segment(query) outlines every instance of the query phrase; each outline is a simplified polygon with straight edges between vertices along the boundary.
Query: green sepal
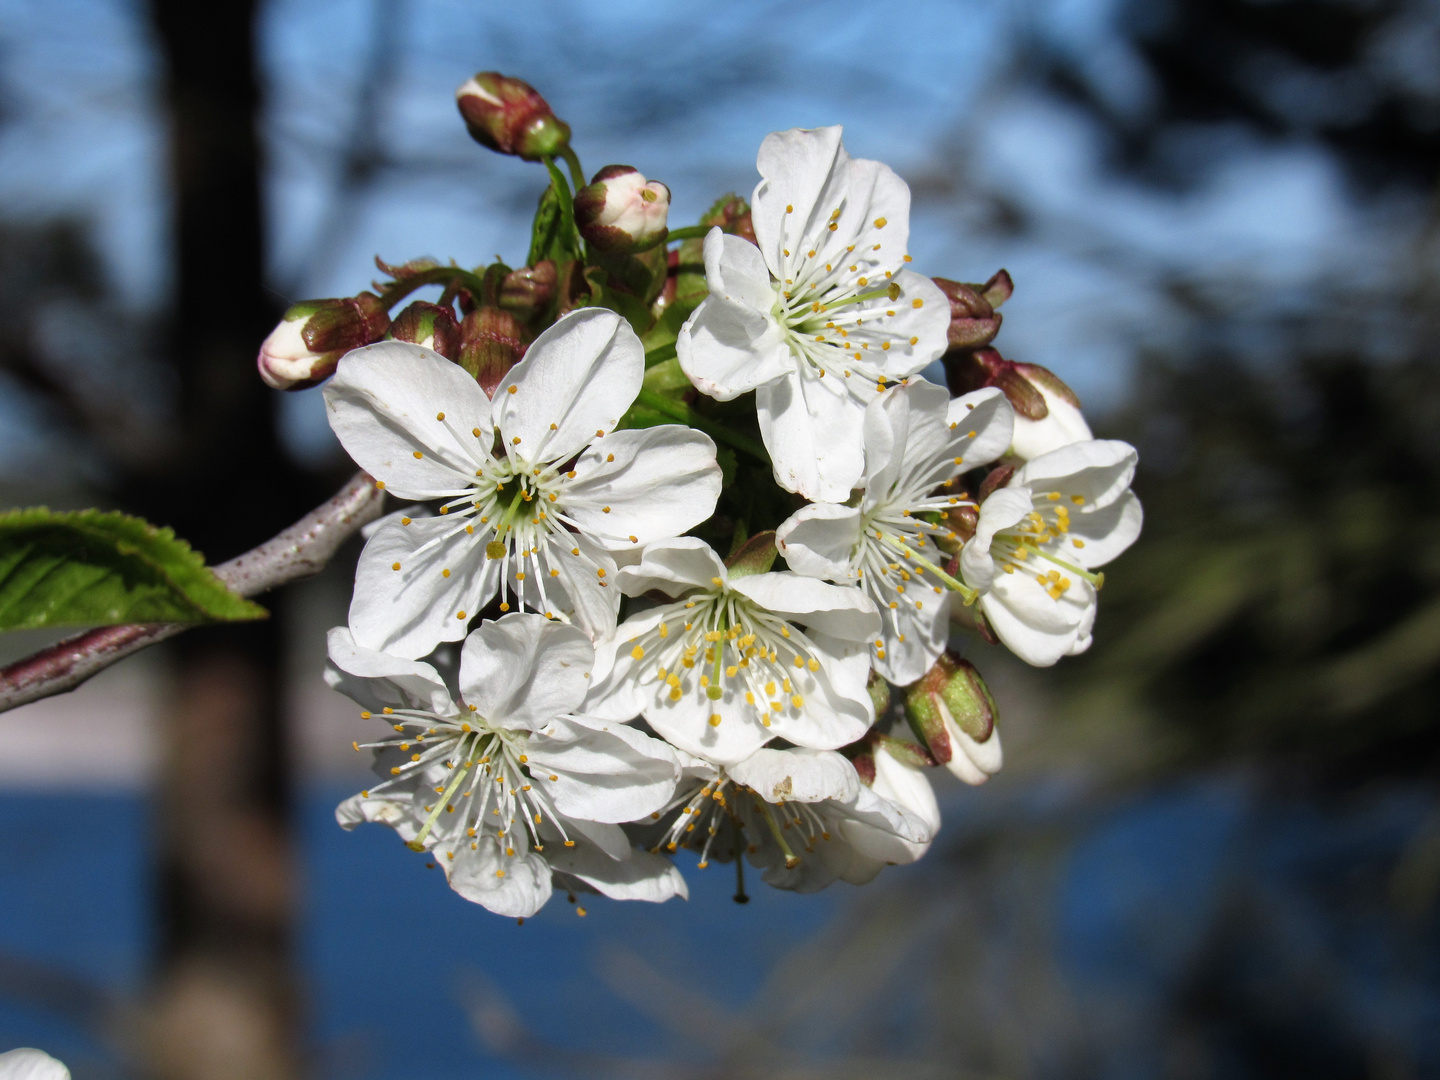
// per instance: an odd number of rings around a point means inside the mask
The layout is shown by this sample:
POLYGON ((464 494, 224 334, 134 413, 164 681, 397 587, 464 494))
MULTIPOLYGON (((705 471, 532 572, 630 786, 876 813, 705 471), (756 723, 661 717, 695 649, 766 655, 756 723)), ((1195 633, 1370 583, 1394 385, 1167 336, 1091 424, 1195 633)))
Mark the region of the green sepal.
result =
POLYGON ((624 317, 638 335, 642 335, 649 329, 653 319, 648 304, 630 292, 614 287, 611 283, 609 271, 599 266, 587 266, 583 274, 589 287, 590 299, 588 306, 604 307, 624 317))
POLYGON ((196 623, 251 620, 268 617, 266 610, 231 591, 205 564, 202 556, 169 530, 124 514, 91 510, 58 513, 42 507, 0 513, 0 630, 163 622, 196 623))
POLYGON ((580 238, 575 229, 570 211, 568 186, 562 196, 556 185, 563 180, 554 182, 542 192, 532 227, 532 239, 526 265, 533 266, 547 258, 559 264, 581 258, 580 238))
POLYGON ((751 537, 725 561, 731 578, 745 577, 769 572, 774 564, 778 551, 775 542, 775 533, 771 530, 766 530, 751 537))

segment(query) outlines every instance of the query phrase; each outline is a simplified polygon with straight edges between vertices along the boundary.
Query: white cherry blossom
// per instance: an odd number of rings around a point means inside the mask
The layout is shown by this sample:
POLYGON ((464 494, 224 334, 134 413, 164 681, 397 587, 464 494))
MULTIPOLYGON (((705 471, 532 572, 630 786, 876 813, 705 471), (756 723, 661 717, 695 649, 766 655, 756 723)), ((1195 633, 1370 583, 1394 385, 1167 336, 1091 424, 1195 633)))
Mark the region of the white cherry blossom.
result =
POLYGON ((676 599, 630 617, 597 647, 597 687, 585 705, 588 712, 625 721, 641 713, 654 730, 677 748, 722 764, 740 762, 776 736, 812 749, 835 749, 860 738, 874 720, 874 708, 866 689, 870 666, 865 649, 880 625, 873 603, 859 590, 791 573, 732 573, 709 546, 695 538, 683 537, 646 546, 640 564, 620 569, 616 582, 627 595, 638 596, 654 589, 676 599))
POLYGON ((741 856, 763 870, 763 880, 775 887, 803 892, 819 891, 838 879, 859 885, 872 880, 886 864, 911 862, 924 853, 939 826, 938 810, 924 774, 889 759, 883 780, 877 763, 873 783, 865 784, 850 761, 835 751, 761 748, 742 761, 723 767, 698 758, 684 757, 685 775, 670 805, 650 816, 660 824, 644 831, 654 853, 692 850, 699 854, 698 868, 705 869, 712 861, 731 862, 741 856), (906 775, 892 778, 890 766, 906 770, 906 775))
POLYGON ((399 499, 440 501, 437 515, 389 522, 370 538, 360 559, 350 614, 350 628, 364 647, 418 659, 441 642, 459 640, 478 611, 501 592, 503 611, 515 604, 577 623, 594 636, 614 628, 619 599, 612 585, 616 553, 683 532, 712 514, 722 484, 713 442, 701 432, 674 425, 616 432, 616 426, 637 395, 644 375, 643 347, 627 323, 607 309, 581 309, 543 332, 497 388, 493 403, 467 372, 426 348, 393 340, 347 353, 324 393, 331 425, 350 456, 399 499))
POLYGON ((30 1048, 19 1048, 0 1054, 0 1080, 70 1080, 71 1074, 65 1065, 41 1050, 30 1048))
POLYGON ((681 773, 671 748, 631 727, 574 714, 588 691, 595 647, 581 630, 531 613, 514 613, 476 629, 461 649, 457 701, 436 669, 425 663, 363 648, 345 627, 330 631, 327 682, 365 707, 364 719, 381 715, 395 728, 394 736, 355 747, 374 750, 382 782, 341 804, 336 817, 347 828, 372 820, 392 826, 413 850, 430 850, 457 892, 497 913, 525 918, 539 909, 549 897, 555 871, 615 897, 660 900, 683 892, 683 881, 660 861, 632 849, 618 824, 650 813, 669 801, 681 773))
POLYGON ((1013 652, 1031 665, 1050 666, 1066 655, 1076 655, 1089 647, 1102 575, 1092 572, 1121 554, 1139 536, 1144 518, 1139 500, 1129 488, 1138 459, 1134 448, 1120 441, 1092 440, 1066 446, 1031 460, 981 503, 975 535, 964 545, 959 562, 963 582, 980 592, 979 604, 991 628, 1013 652))
POLYGON ((804 574, 858 584, 875 603, 882 617, 881 633, 873 642, 873 668, 888 681, 903 687, 922 677, 942 652, 948 639, 951 590, 957 582, 941 569, 946 559, 931 535, 955 533, 929 519, 969 500, 955 479, 958 474, 997 459, 1011 442, 1013 412, 999 389, 987 388, 952 400, 944 388, 920 381, 887 391, 866 409, 864 431, 866 466, 863 497, 856 506, 814 502, 794 514, 777 531, 777 544, 792 569, 804 574))
POLYGON ((908 186, 886 165, 846 154, 839 126, 771 133, 763 142, 756 162, 762 179, 754 191, 752 214, 757 245, 713 229, 703 244, 709 295, 681 330, 676 346, 681 369, 704 394, 727 401, 754 389, 762 436, 780 486, 814 500, 844 501, 864 468, 860 434, 865 406, 888 385, 916 374, 945 351, 950 318, 947 298, 930 279, 906 269, 910 196, 908 186))

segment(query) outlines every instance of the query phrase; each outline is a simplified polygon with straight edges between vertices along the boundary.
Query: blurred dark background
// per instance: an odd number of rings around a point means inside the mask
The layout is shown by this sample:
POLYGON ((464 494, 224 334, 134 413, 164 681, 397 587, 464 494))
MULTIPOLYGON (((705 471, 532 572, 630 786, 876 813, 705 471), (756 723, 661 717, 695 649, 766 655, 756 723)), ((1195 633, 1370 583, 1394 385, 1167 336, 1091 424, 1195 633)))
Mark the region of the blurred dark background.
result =
MULTIPOLYGON (((384 829, 341 833, 329 812, 366 774, 349 750, 351 710, 319 683, 324 629, 344 619, 353 550, 321 577, 271 597, 265 626, 195 632, 116 667, 77 692, 0 716, 0 1044, 42 1046, 68 1061, 78 1078, 495 1077, 1417 1078, 1440 1075, 1440 685, 1440 264, 1440 5, 1431 0, 943 0, 862 7, 829 4, 541 5, 512 10, 464 0, 282 0, 202 6, 172 0, 0 0, 0 501, 115 506, 173 526, 216 563, 258 543, 323 498, 348 475, 315 391, 280 396, 253 376, 257 344, 289 301, 365 288, 373 257, 520 258, 542 176, 472 145, 453 111, 452 89, 478 68, 530 79, 572 125, 587 169, 624 161, 671 185, 682 224, 727 190, 750 191, 757 143, 769 129, 843 122, 850 152, 890 162, 913 186, 912 254, 926 272, 979 282, 1003 264, 1018 283, 997 345, 1008 357, 1048 365, 1079 391, 1098 433, 1137 444, 1146 532, 1108 572, 1093 652, 1036 672, 981 644, 969 649, 1000 701, 1007 768, 981 790, 938 779, 946 827, 928 858, 865 887, 731 905, 726 882, 689 869, 693 899, 660 907, 593 902, 584 921, 560 898, 522 929, 461 901, 384 829)), ((18 657, 42 640, 9 634, 0 649, 18 657)))

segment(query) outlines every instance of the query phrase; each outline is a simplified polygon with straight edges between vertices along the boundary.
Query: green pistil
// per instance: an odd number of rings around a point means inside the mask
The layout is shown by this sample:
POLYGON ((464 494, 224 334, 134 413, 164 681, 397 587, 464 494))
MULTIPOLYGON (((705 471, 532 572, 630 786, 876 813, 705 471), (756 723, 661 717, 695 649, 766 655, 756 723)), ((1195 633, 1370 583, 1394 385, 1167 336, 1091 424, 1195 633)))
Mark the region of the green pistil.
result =
MULTIPOLYGON (((444 807, 449 803, 455 792, 468 774, 472 765, 468 763, 456 772, 450 783, 427 817, 419 834, 407 845, 414 851, 424 851, 424 841, 444 807)), ((455 749, 463 749, 463 741, 455 749)))

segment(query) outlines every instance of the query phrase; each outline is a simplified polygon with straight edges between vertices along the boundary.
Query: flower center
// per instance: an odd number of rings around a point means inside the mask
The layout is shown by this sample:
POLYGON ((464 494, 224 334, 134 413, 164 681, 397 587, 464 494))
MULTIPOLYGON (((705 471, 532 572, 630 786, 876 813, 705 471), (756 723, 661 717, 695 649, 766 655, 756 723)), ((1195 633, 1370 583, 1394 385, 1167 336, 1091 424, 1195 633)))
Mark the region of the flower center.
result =
MULTIPOLYGON (((1075 583, 1066 571, 1088 582, 1098 590, 1103 587, 1104 574, 1090 572, 1060 557, 1065 548, 1070 526, 1070 511, 1060 492, 1035 493, 1032 500, 1033 509, 1018 524, 996 534, 991 545, 992 556, 1004 572, 1012 574, 1023 567, 1029 559, 1034 558, 1035 579, 1055 601, 1061 599, 1075 583)), ((1068 538, 1068 545, 1082 550, 1085 542, 1078 538, 1068 538)), ((1084 496, 1072 495, 1069 501, 1078 506, 1085 503, 1084 496)))
MULTIPOLYGON (((812 644, 799 628, 722 586, 718 577, 716 591, 698 594, 663 609, 663 619, 650 630, 631 639, 631 651, 642 685, 650 685, 660 701, 678 702, 691 693, 702 693, 707 701, 737 707, 768 728, 776 714, 798 715, 806 708, 805 694, 816 687, 814 675, 821 668, 812 644)), ((718 727, 724 718, 720 712, 711 712, 709 724, 718 727)))
POLYGON ((733 858, 740 859, 744 851, 755 853, 765 833, 774 839, 785 857, 786 867, 792 869, 801 863, 796 848, 812 854, 819 842, 831 840, 831 836, 823 820, 810 804, 801 802, 768 802, 751 788, 734 783, 722 770, 716 779, 706 782, 697 790, 678 794, 667 807, 652 814, 652 818, 660 820, 673 812, 675 816, 651 852, 657 854, 666 851, 673 853, 682 848, 699 851, 698 869, 707 869, 713 846, 728 824, 733 858))
POLYGON ((463 834, 475 849, 481 840, 493 835, 505 857, 515 856, 514 837, 531 842, 537 852, 544 850, 539 828, 549 818, 567 846, 573 846, 544 791, 534 786, 525 750, 529 734, 495 726, 473 712, 470 718, 441 716, 425 710, 383 709, 398 735, 354 747, 408 753, 408 758, 390 769, 391 779, 364 793, 368 798, 438 767, 443 770, 443 778, 432 784, 434 772, 424 781, 440 797, 424 807, 427 817, 410 847, 420 852, 432 830, 457 843, 463 834), (442 814, 460 814, 437 830, 442 814))

